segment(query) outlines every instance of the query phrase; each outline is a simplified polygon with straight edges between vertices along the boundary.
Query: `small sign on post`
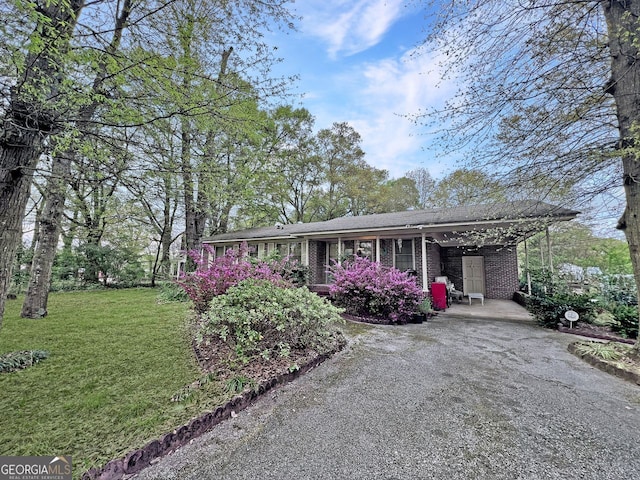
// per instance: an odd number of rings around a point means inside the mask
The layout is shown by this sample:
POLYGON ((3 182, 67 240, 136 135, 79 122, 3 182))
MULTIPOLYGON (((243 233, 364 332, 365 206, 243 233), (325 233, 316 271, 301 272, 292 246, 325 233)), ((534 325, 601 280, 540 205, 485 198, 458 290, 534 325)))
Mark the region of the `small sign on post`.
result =
POLYGON ((579 314, 573 310, 569 310, 565 312, 565 317, 570 323, 570 328, 573 328, 573 322, 575 322, 579 320, 579 314))

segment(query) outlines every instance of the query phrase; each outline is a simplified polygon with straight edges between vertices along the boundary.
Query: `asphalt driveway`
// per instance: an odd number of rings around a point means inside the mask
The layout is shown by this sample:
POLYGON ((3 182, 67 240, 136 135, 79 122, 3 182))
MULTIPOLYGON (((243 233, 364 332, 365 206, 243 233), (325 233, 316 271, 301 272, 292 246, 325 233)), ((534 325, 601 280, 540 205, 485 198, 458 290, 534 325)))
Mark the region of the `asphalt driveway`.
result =
POLYGON ((270 393, 234 418, 137 475, 137 479, 465 479, 640 479, 640 388, 597 370, 568 353, 566 347, 574 338, 527 324, 450 317, 440 318, 421 325, 361 327, 364 332, 347 350, 290 384, 270 393))

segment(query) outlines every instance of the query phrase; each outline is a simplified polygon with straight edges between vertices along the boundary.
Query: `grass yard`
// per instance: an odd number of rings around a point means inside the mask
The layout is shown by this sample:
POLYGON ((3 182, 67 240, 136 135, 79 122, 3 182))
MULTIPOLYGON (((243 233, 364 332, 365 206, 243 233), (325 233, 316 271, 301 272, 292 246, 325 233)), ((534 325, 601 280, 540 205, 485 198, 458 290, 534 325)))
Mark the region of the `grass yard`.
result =
POLYGON ((224 402, 223 389, 214 382, 185 402, 173 403, 170 398, 183 387, 198 379, 201 375, 191 351, 187 330, 188 304, 173 303, 161 305, 156 302, 157 291, 150 289, 128 289, 50 294, 49 315, 41 320, 20 319, 21 299, 8 301, 3 326, 0 332, 0 354, 18 350, 47 350, 51 356, 36 365, 17 372, 0 374, 0 455, 73 455, 74 478, 78 478, 89 468, 102 465, 188 421, 192 417, 224 402))

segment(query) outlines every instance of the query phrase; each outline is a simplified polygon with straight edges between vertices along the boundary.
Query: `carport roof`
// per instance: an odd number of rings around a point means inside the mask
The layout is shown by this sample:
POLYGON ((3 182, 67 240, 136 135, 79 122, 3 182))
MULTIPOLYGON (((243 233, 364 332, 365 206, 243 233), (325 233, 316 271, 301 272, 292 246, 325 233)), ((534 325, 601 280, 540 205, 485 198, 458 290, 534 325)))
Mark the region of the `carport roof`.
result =
POLYGON ((540 225, 558 221, 574 219, 580 212, 542 202, 526 200, 522 201, 419 210, 410 210, 398 212, 357 216, 348 216, 320 222, 289 224, 277 224, 273 226, 250 229, 216 235, 205 239, 204 243, 226 243, 234 241, 324 237, 336 235, 363 234, 379 234, 383 232, 437 232, 475 230, 483 230, 492 226, 520 224, 522 228, 519 237, 526 236, 532 232, 541 230, 540 225), (536 226, 531 225, 535 220, 536 226))

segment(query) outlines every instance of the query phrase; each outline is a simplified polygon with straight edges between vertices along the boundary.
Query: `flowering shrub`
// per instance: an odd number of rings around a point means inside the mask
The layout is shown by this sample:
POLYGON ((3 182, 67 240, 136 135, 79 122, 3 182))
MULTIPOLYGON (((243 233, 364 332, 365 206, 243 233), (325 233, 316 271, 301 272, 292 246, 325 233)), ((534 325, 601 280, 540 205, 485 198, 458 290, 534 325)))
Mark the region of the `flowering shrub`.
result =
POLYGON ((419 311, 419 307, 424 298, 424 293, 416 283, 415 278, 394 268, 383 267, 378 263, 362 257, 356 257, 344 265, 336 264, 329 268, 335 282, 330 287, 330 294, 337 304, 343 307, 348 313, 361 316, 386 317, 396 323, 404 323, 414 314, 419 311))
POLYGON ((311 349, 323 353, 336 348, 344 339, 336 327, 338 323, 343 323, 339 309, 306 288, 283 288, 268 281, 246 280, 230 288, 225 295, 218 296, 212 300, 208 312, 202 317, 203 321, 199 333, 199 338, 204 340, 209 336, 218 337, 228 345, 233 353, 233 359, 243 365, 258 357, 265 359, 283 357, 289 357, 291 353, 311 349))
POLYGON ((197 251, 188 252, 198 267, 195 272, 184 274, 177 282, 184 290, 188 296, 193 302, 195 310, 199 313, 203 313, 207 310, 212 299, 217 296, 223 294, 231 287, 247 279, 266 280, 280 286, 290 286, 280 273, 283 269, 279 262, 268 262, 252 260, 247 255, 248 250, 245 243, 238 249, 230 249, 222 256, 215 258, 211 263, 197 251))

